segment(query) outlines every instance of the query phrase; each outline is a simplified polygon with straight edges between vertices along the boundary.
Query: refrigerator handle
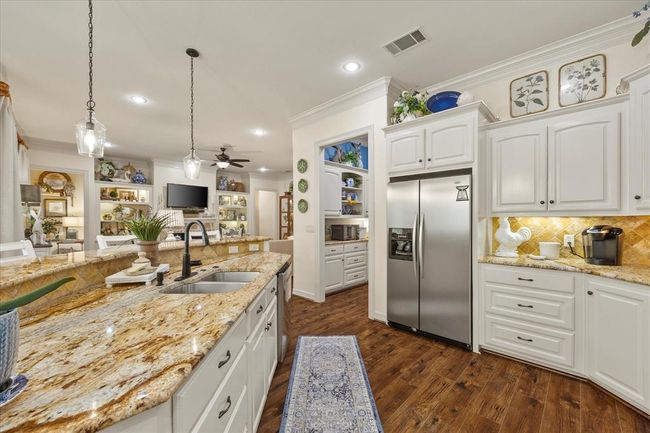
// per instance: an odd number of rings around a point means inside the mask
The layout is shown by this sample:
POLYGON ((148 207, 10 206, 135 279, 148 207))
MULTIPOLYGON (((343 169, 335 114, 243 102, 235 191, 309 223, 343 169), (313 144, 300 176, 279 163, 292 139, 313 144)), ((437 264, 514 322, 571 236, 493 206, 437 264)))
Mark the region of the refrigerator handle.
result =
MULTIPOLYGON (((424 214, 423 212, 419 218, 418 237, 417 247, 418 249, 418 261, 420 262, 423 257, 423 248, 424 218, 424 214)), ((424 266, 419 266, 420 273, 418 277, 423 278, 424 276, 424 266)))
POLYGON ((419 214, 416 213, 413 224, 412 235, 412 249, 413 263, 414 273, 416 277, 419 275, 419 262, 417 246, 417 234, 419 218, 419 214))

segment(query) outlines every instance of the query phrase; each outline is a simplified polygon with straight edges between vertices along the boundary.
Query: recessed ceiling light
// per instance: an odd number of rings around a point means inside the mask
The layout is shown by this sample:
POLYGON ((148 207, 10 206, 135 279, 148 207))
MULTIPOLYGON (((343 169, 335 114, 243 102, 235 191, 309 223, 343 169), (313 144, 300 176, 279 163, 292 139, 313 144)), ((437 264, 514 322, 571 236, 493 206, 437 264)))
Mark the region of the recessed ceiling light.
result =
POLYGON ((269 170, 268 168, 264 167, 260 167, 259 170, 261 172, 265 172, 269 170))
POLYGON ((343 65, 343 69, 347 72, 352 73, 357 72, 361 67, 360 63, 352 61, 348 62, 343 65))
POLYGON ((148 102, 147 98, 144 97, 140 95, 132 95, 134 96, 130 96, 130 100, 135 103, 140 105, 145 104, 148 102))
POLYGON ((255 128, 251 130, 251 133, 257 136, 263 136, 267 134, 267 131, 261 128, 255 128))

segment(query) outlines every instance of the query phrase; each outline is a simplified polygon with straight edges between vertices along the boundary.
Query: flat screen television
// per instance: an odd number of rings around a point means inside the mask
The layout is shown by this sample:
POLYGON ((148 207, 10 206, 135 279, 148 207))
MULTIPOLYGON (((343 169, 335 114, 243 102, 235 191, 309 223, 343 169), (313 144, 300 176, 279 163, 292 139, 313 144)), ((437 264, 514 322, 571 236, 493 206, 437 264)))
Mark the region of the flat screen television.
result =
POLYGON ((208 208, 208 187, 201 186, 167 183, 167 208, 208 208))

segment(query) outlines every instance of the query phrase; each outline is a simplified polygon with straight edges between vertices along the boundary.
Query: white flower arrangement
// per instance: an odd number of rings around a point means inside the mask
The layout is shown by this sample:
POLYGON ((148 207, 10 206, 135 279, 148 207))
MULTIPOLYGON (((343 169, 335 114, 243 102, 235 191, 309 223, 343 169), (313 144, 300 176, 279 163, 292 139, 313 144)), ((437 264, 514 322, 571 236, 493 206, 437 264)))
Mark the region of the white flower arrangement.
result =
POLYGON ((396 124, 422 116, 430 113, 426 106, 426 101, 428 97, 427 93, 423 93, 410 89, 402 92, 400 96, 393 105, 394 110, 393 115, 391 118, 391 123, 396 124))

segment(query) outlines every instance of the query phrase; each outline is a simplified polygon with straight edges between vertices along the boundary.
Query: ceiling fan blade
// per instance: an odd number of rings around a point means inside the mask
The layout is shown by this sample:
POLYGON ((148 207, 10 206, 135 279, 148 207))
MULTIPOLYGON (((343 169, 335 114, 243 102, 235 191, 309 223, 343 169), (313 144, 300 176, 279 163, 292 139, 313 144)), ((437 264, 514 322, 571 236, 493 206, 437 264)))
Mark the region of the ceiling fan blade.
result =
POLYGON ((227 161, 229 159, 227 155, 223 154, 215 154, 215 155, 219 161, 227 161))
POLYGON ((248 159, 232 159, 228 160, 232 163, 235 162, 250 162, 250 160, 248 159))
POLYGON ((230 165, 233 166, 240 168, 243 168, 243 165, 236 163, 231 162, 230 165))
POLYGON ((215 166, 218 164, 215 163, 213 163, 209 166, 213 167, 211 166, 215 166))

